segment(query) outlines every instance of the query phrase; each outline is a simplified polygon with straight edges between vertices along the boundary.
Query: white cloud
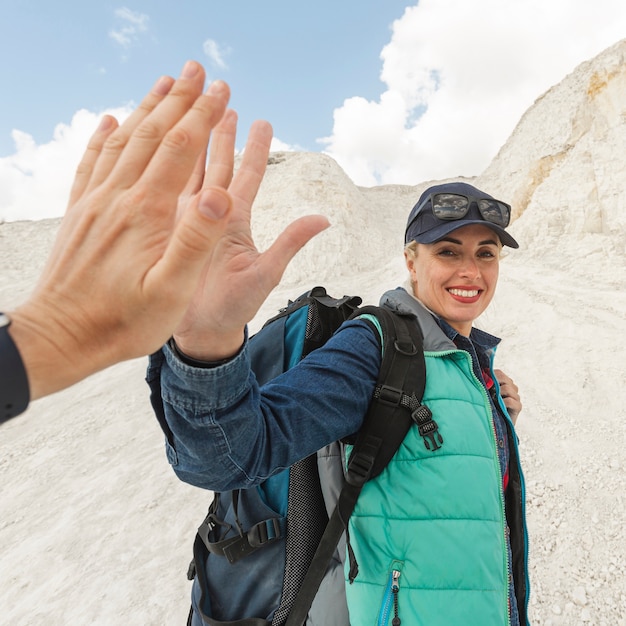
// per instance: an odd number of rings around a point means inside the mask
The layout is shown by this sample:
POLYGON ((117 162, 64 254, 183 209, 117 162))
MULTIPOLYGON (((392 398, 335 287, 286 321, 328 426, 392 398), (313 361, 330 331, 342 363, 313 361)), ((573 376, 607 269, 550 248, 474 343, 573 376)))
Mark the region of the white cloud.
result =
POLYGON ((123 23, 120 27, 109 31, 109 37, 125 49, 129 48, 132 44, 137 42, 140 34, 146 32, 148 29, 149 16, 148 15, 132 11, 125 7, 123 7, 115 10, 115 16, 123 23))
POLYGON ((270 152, 286 152, 301 151, 304 149, 297 145, 292 145, 284 142, 277 137, 273 137, 270 147, 270 152))
POLYGON ((451 0, 421 0, 394 23, 391 41, 381 52, 383 65, 380 77, 387 87, 376 102, 357 97, 349 98, 335 111, 332 136, 319 140, 356 183, 363 185, 394 183, 414 184, 432 179, 480 174, 506 140, 523 114, 542 93, 559 82, 580 63, 594 56, 624 37, 622 25, 626 22, 626 5, 620 0, 598 0, 593 3, 573 3, 568 0, 451 0))
MULTIPOLYGON (((9 156, 0 158, 0 221, 34 220, 61 217, 65 212, 71 186, 76 168, 91 136, 105 113, 116 117, 121 124, 135 107, 131 104, 124 108, 110 109, 98 114, 84 109, 77 111, 69 124, 58 124, 54 131, 52 141, 38 145, 31 135, 19 130, 13 130, 12 135, 15 144, 15 153, 9 156)), ((287 144, 274 136, 271 146, 271 151, 302 151, 301 147, 287 144)))
MULTIPOLYGON (((103 114, 91 112, 83 109, 78 111, 73 117, 70 124, 60 124, 55 127, 52 141, 44 144, 36 144, 32 136, 19 130, 13 130, 12 135, 15 142, 15 153, 7 157, 0 158, 0 221, 32 220, 56 217, 64 214, 75 170, 86 147, 89 138, 96 128, 103 114)), ((105 111, 122 122, 131 111, 129 107, 105 111)))
POLYGON ((227 65, 224 58, 230 54, 230 48, 226 47, 226 48, 221 47, 214 39, 206 39, 203 44, 203 52, 211 61, 214 66, 220 69, 227 69, 227 65))

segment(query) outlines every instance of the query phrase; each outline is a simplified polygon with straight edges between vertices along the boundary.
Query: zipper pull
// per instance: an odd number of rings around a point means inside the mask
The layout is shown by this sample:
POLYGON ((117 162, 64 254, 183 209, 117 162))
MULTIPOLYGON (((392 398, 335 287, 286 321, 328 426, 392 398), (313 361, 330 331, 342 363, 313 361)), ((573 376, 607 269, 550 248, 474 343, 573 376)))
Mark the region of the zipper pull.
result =
POLYGON ((396 593, 399 589, 399 579, 401 575, 401 571, 397 570, 393 570, 392 573, 392 588, 396 593))
POLYGON ((401 573, 399 570, 393 570, 392 575, 392 591, 393 597, 394 617, 392 620, 392 626, 400 626, 401 621, 398 615, 398 602, 399 584, 399 580, 401 573))

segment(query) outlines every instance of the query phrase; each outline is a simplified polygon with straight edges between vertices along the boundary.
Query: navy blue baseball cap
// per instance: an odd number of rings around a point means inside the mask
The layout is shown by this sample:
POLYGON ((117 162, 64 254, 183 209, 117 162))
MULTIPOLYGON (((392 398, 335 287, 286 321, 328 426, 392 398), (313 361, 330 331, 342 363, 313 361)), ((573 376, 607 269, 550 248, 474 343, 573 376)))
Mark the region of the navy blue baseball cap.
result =
POLYGON ((466 183, 454 182, 430 187, 424 191, 410 213, 405 232, 405 244, 415 241, 419 243, 434 243, 442 239, 452 232, 467 225, 476 224, 487 226, 498 235, 502 244, 517 249, 520 244, 504 229, 509 225, 511 206, 466 183))

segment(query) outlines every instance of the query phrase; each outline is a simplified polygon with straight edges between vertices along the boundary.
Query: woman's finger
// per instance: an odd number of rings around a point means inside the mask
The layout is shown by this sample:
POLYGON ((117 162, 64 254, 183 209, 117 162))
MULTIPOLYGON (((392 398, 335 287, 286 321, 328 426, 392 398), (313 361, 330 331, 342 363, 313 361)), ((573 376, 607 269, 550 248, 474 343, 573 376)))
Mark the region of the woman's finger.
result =
POLYGON ((231 183, 233 177, 235 146, 237 126, 237 115, 234 110, 230 109, 225 112, 219 123, 212 132, 209 159, 204 180, 204 187, 215 186, 228 188, 231 183))
POLYGON ((255 121, 251 127, 248 137, 240 166, 234 176, 229 188, 234 204, 233 220, 245 222, 249 227, 252 205, 260 187, 266 168, 273 132, 271 125, 264 121, 255 121))

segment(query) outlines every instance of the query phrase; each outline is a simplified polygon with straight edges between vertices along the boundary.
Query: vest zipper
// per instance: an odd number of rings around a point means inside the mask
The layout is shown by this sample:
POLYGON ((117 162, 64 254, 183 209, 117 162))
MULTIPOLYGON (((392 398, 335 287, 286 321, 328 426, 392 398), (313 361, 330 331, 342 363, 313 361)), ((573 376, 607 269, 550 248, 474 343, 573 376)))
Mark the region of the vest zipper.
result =
POLYGON ((489 396, 489 392, 476 376, 473 369, 470 354, 468 358, 471 373, 478 386, 481 391, 485 401, 485 405, 489 413, 489 418, 493 439, 496 462, 498 472, 499 480, 498 480, 500 496, 503 525, 503 533, 505 561, 505 582, 506 596, 507 624, 511 624, 511 611, 509 590, 510 582, 511 565, 509 561, 509 556, 507 530, 508 529, 505 506, 505 498, 502 473, 498 456, 498 445, 497 434, 491 407, 489 396))
POLYGON ((394 569, 390 574, 386 588, 378 620, 377 626, 388 626, 392 608, 394 616, 391 622, 391 626, 400 626, 401 622, 399 615, 398 601, 399 587, 399 579, 401 575, 401 570, 394 569))

